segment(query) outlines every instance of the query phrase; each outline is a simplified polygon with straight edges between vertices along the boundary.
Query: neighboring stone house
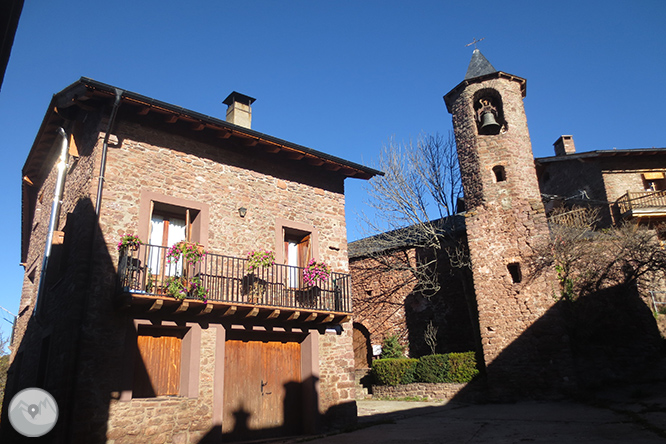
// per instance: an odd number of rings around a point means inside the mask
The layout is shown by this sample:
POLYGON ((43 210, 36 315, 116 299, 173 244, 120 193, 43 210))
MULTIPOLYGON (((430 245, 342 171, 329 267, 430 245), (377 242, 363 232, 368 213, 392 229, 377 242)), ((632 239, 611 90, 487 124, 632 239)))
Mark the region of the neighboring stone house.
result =
POLYGON ((546 205, 549 210, 559 207, 569 207, 580 206, 598 208, 600 212, 600 225, 604 226, 617 225, 627 220, 632 219, 640 223, 655 226, 666 221, 666 148, 626 149, 601 150, 577 153, 572 136, 563 134, 554 144, 555 156, 535 159, 540 188, 547 201, 546 205))
POLYGON ((234 92, 223 102, 228 105, 226 122, 83 77, 53 97, 23 170, 22 257, 25 277, 12 348, 11 365, 0 442, 19 442, 20 438, 6 422, 9 399, 22 388, 38 386, 54 395, 60 410, 59 421, 43 442, 72 443, 168 442, 190 443, 306 433, 353 423, 357 417, 354 396, 350 279, 348 265, 344 203, 344 178, 370 179, 378 171, 249 129, 253 98, 234 92), (303 272, 311 260, 328 264, 332 271, 328 279, 308 286, 303 272), (276 264, 252 269, 248 260, 248 251, 273 251, 276 264), (193 263, 168 257, 172 245, 190 246, 193 263), (130 232, 144 241, 138 248, 116 248, 120 239, 130 232))

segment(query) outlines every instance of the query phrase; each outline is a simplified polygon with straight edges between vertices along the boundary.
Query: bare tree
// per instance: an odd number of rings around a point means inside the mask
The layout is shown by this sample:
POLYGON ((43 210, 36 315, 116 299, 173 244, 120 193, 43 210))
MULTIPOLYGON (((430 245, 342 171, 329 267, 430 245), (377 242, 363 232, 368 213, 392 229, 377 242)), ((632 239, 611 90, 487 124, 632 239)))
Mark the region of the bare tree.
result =
POLYGON ((599 212, 591 209, 574 209, 551 217, 549 241, 537 249, 536 260, 537 269, 554 268, 557 273, 560 285, 560 295, 563 299, 572 300, 611 286, 632 284, 648 280, 662 282, 666 277, 666 253, 658 238, 658 230, 652 229, 632 223, 626 223, 622 226, 600 230, 593 229, 599 218, 599 212))
POLYGON ((434 326, 434 325, 431 319, 427 325, 424 334, 424 339, 426 343, 431 349, 431 354, 435 354, 438 341, 437 340, 438 327, 434 326))
POLYGON ((454 137, 450 133, 447 138, 440 135, 423 135, 414 143, 399 144, 392 139, 380 152, 378 168, 386 174, 370 180, 369 204, 374 210, 374 218, 364 217, 364 222, 372 234, 381 233, 367 240, 367 252, 386 270, 409 271, 411 282, 424 297, 431 297, 440 290, 438 261, 446 255, 454 266, 468 266, 466 246, 456 231, 464 227, 450 216, 454 215, 458 199, 463 194, 454 137), (413 249, 414 254, 405 254, 406 249, 413 249))

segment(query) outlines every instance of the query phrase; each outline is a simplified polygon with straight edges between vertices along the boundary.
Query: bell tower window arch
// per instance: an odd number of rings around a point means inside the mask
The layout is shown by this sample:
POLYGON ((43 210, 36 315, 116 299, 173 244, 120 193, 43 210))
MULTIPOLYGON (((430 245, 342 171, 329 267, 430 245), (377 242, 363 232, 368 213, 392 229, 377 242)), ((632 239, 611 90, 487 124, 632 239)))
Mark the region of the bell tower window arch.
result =
POLYGON ((478 91, 474 94, 473 104, 477 129, 479 135, 496 135, 507 129, 507 124, 504 117, 502 97, 497 90, 490 88, 485 88, 478 91))

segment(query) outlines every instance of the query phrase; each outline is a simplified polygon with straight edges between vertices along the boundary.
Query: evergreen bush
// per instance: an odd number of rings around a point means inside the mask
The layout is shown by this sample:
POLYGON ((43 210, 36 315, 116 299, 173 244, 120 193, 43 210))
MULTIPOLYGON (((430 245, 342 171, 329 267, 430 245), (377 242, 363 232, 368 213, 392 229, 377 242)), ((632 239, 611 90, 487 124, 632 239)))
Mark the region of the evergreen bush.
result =
POLYGON ((382 359, 397 359, 404 358, 404 352, 406 347, 400 344, 399 339, 397 335, 391 335, 386 337, 385 337, 382 343, 382 351, 380 357, 382 359))
POLYGON ((379 385, 385 385, 396 386, 400 384, 408 384, 414 382, 414 375, 418 359, 398 358, 390 358, 388 359, 378 359, 373 362, 372 366, 375 379, 379 385))
POLYGON ((418 361, 415 371, 415 380, 419 382, 432 383, 440 383, 447 382, 448 372, 449 372, 448 355, 446 354, 434 354, 432 355, 422 356, 418 361))
POLYGON ((466 352, 464 353, 452 353, 448 354, 448 382, 463 383, 471 381, 479 372, 476 366, 475 352, 466 352))

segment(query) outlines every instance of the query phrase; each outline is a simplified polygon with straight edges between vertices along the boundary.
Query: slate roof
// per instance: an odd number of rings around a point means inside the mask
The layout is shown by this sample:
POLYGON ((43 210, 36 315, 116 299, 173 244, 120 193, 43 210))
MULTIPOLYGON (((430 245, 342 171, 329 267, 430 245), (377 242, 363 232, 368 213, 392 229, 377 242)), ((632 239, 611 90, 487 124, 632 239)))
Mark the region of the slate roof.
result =
POLYGON ((492 65, 481 53, 478 49, 474 49, 470 63, 468 67, 467 72, 464 78, 466 80, 497 72, 497 71, 492 65))

